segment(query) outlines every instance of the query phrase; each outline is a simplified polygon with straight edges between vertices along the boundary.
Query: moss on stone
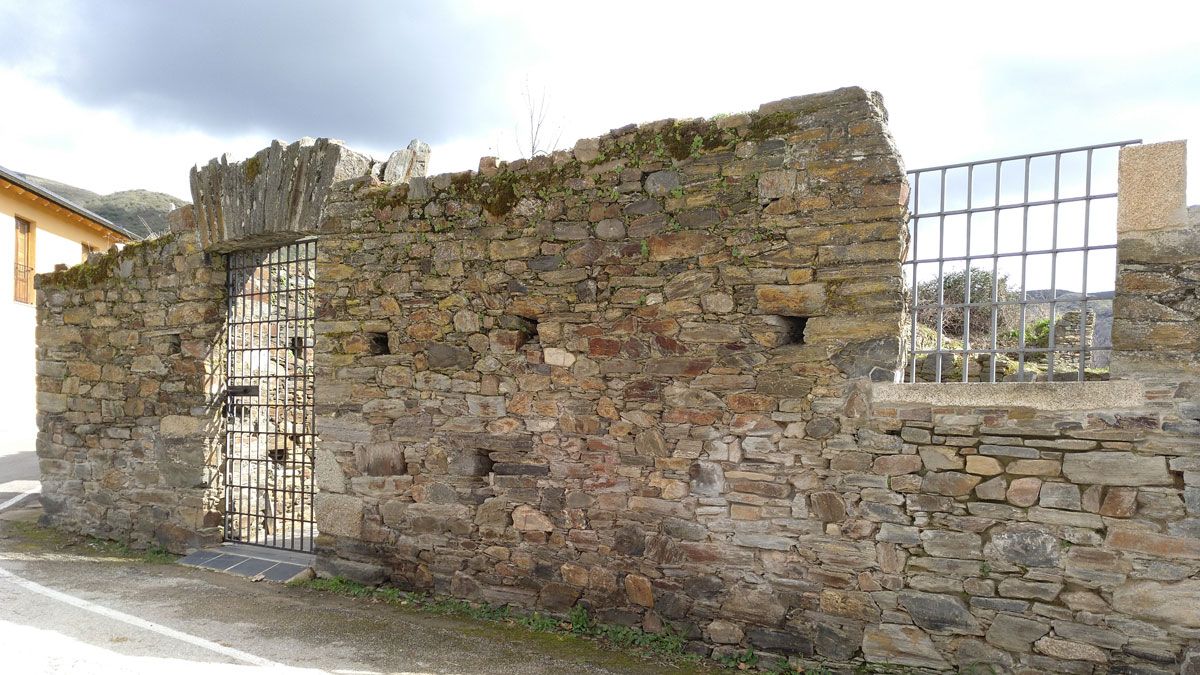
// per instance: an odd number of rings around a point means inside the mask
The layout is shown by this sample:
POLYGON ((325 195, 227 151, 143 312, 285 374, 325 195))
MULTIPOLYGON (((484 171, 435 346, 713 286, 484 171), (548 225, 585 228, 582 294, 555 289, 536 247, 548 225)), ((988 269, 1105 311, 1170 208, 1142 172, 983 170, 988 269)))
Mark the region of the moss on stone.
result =
POLYGON ((158 546, 152 546, 142 549, 136 549, 124 543, 66 531, 40 525, 35 522, 14 520, 5 522, 0 520, 0 529, 8 540, 11 548, 24 552, 71 554, 94 559, 118 558, 132 562, 141 562, 153 564, 164 564, 173 563, 179 558, 158 546))
MULTIPOLYGON (((703 151, 709 151, 732 146, 735 140, 731 132, 719 128, 714 121, 701 119, 676 121, 669 126, 643 126, 633 133, 632 139, 619 147, 619 155, 630 160, 639 160, 646 157, 655 157, 661 160, 681 161, 698 155, 703 151)), ((615 159, 609 155, 608 160, 615 159)))
POLYGON ((497 217, 501 216, 512 210, 519 200, 516 187, 519 177, 509 171, 494 175, 490 181, 476 185, 475 200, 490 214, 497 217))
POLYGON ((174 233, 150 240, 128 244, 122 249, 109 251, 101 256, 66 269, 40 275, 40 288, 73 289, 85 289, 111 278, 120 261, 128 259, 154 248, 160 248, 175 239, 174 233))
POLYGON ((245 177, 247 182, 253 182, 261 171, 261 159, 256 155, 246 159, 243 167, 245 177))
POLYGON ((791 111, 778 111, 764 115, 760 114, 754 115, 748 127, 747 139, 759 141, 774 137, 782 136, 793 130, 796 113, 791 111))

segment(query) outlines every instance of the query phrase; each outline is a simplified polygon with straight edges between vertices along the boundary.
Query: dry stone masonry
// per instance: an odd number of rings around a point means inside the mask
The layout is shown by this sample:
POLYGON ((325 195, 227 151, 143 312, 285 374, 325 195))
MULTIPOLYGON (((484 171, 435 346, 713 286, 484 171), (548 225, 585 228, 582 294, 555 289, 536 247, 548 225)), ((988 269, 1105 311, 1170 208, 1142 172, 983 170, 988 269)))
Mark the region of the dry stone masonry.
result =
POLYGON ((93 258, 93 262, 37 278, 37 352, 38 454, 42 477, 42 503, 48 524, 142 546, 159 545, 178 550, 220 541, 216 464, 221 441, 211 373, 220 365, 224 269, 220 258, 206 255, 195 242, 175 234, 93 258))
POLYGON ((180 221, 174 236, 39 281, 40 441, 48 519, 58 526, 143 544, 156 541, 180 550, 219 537, 220 364, 224 251, 317 235, 317 564, 319 573, 561 614, 581 604, 602 622, 681 632, 695 651, 725 656, 752 649, 770 659, 980 672, 1196 672, 1200 665, 1200 337, 1200 222, 1182 206, 1181 145, 1125 149, 1112 382, 893 385, 900 358, 907 189, 878 95, 847 89, 766 104, 753 113, 625 127, 548 156, 508 163, 481 160, 479 171, 424 177, 426 148, 417 142, 380 164, 326 140, 273 147, 242 163, 217 162, 195 172, 195 225, 180 221))

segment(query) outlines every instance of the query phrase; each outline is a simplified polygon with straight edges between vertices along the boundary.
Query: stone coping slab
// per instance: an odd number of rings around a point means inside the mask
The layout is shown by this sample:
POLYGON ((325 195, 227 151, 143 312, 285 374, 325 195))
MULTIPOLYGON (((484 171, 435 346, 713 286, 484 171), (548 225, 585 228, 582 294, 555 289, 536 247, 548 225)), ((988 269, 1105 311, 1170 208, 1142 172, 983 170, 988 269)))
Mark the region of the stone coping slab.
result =
POLYGON ((1144 406, 1144 394, 1142 384, 1136 381, 1113 380, 1109 381, 1063 382, 953 383, 878 383, 873 385, 872 398, 875 403, 921 403, 941 407, 1025 407, 1048 411, 1139 408, 1144 406))

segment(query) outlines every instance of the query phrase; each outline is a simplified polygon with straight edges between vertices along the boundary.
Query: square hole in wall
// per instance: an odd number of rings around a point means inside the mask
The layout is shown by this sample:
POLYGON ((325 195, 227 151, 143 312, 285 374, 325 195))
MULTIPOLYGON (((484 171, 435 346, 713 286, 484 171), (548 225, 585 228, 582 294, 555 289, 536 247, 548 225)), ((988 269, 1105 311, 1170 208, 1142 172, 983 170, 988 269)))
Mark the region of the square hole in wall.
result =
POLYGON ((171 334, 164 336, 164 342, 166 355, 172 356, 181 354, 181 337, 177 334, 171 334))
POLYGON ((539 337, 538 332, 538 322, 536 318, 525 317, 509 314, 504 314, 499 319, 499 324, 501 328, 517 331, 524 335, 523 343, 537 342, 539 337))
POLYGON ((799 345, 805 344, 805 330, 807 323, 809 317, 777 315, 773 317, 775 323, 780 329, 779 339, 776 346, 799 345))
POLYGON ((366 334, 368 353, 372 355, 385 355, 390 354, 390 350, 388 337, 388 333, 384 332, 370 332, 366 334))

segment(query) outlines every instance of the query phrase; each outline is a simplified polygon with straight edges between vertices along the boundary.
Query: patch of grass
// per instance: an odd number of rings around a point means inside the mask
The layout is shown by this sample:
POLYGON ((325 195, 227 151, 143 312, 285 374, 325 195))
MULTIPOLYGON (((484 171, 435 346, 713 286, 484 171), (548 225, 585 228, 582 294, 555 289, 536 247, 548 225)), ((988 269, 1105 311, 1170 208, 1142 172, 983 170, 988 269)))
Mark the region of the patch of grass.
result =
POLYGON ((330 579, 316 579, 292 582, 288 585, 357 598, 408 607, 441 615, 520 626, 535 633, 547 633, 596 640, 641 654, 676 661, 699 662, 699 657, 684 652, 687 639, 667 625, 661 633, 651 633, 632 627, 599 623, 589 613, 585 606, 575 605, 564 618, 536 611, 527 613, 515 611, 508 605, 497 606, 430 594, 403 591, 397 588, 368 586, 339 577, 330 579))
POLYGON ((754 668, 759 663, 759 657, 754 651, 752 647, 744 651, 736 652, 718 657, 717 661, 726 668, 740 670, 748 670, 754 668))
POLYGON ((144 550, 135 549, 124 543, 64 532, 53 528, 44 527, 32 522, 10 521, 4 524, 4 531, 14 535, 29 550, 51 551, 61 553, 70 553, 91 557, 116 557, 149 564, 173 564, 179 557, 157 545, 144 550))
POLYGON ((125 553, 128 557, 132 557, 140 559, 145 562, 153 564, 168 564, 173 563, 180 558, 161 546, 155 545, 146 550, 142 551, 132 549, 123 544, 118 545, 125 553))

